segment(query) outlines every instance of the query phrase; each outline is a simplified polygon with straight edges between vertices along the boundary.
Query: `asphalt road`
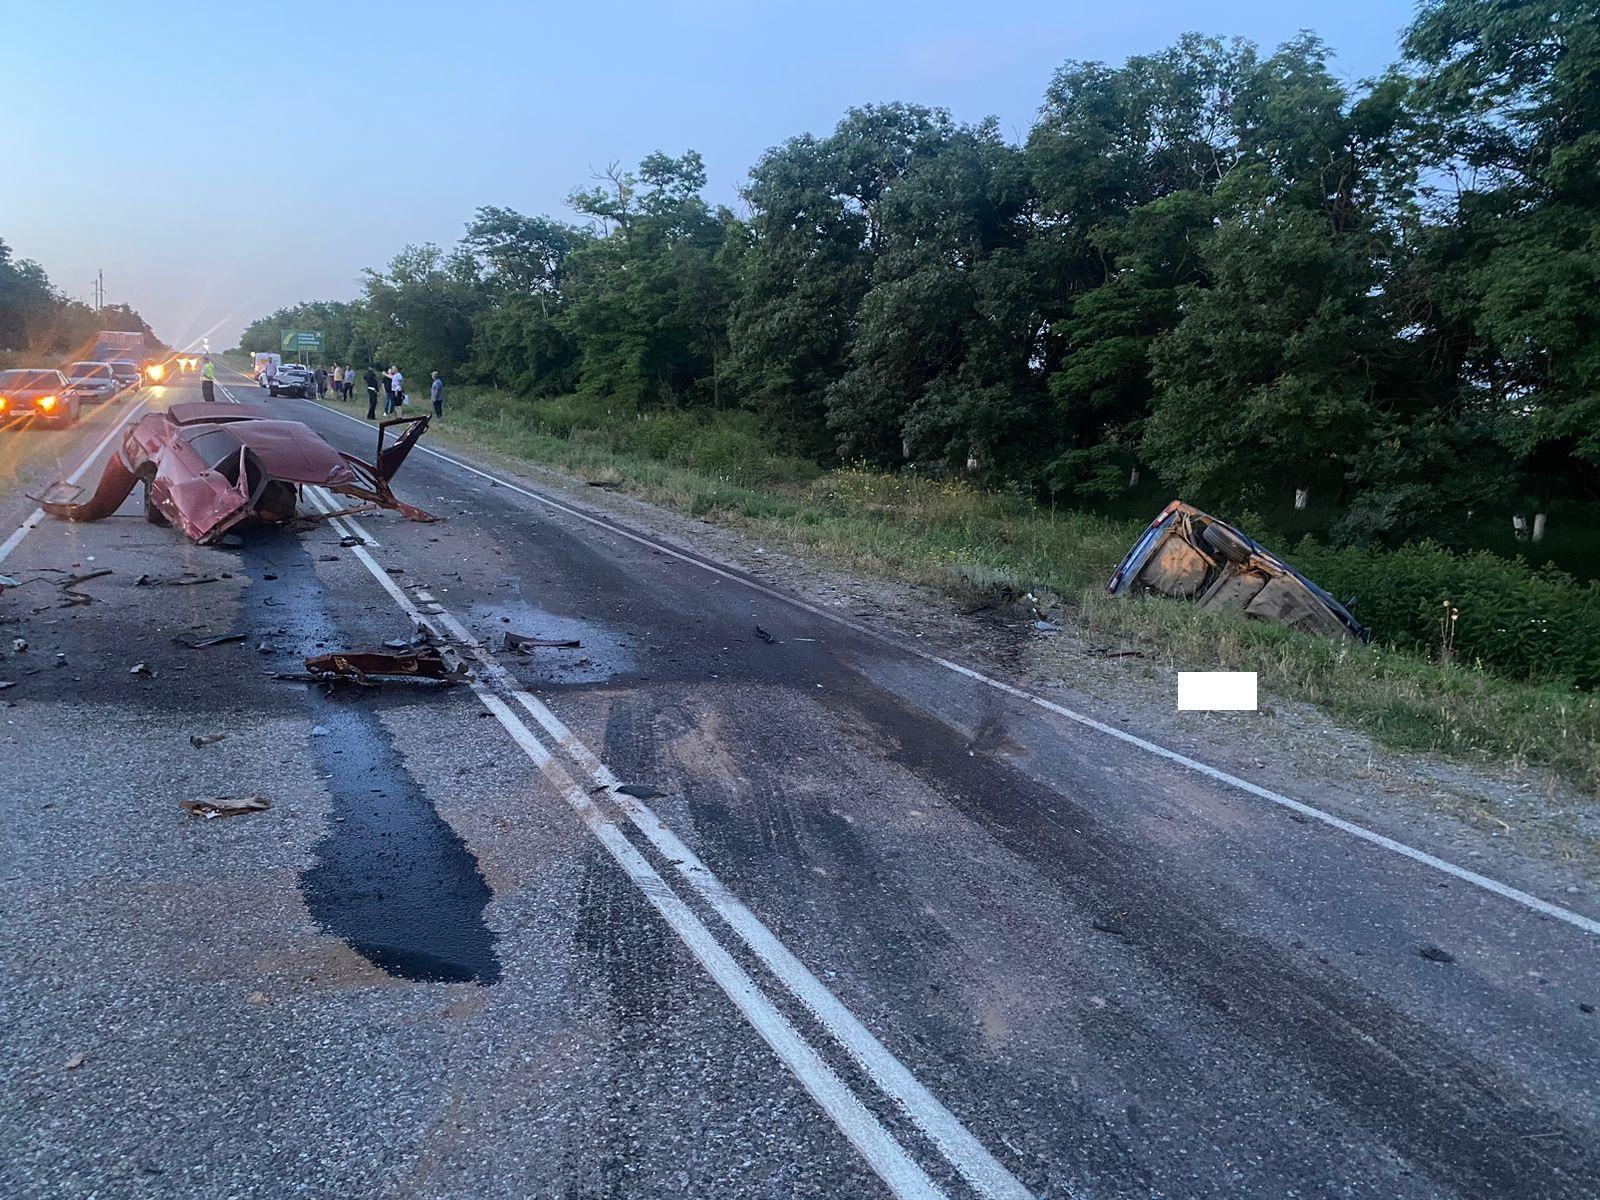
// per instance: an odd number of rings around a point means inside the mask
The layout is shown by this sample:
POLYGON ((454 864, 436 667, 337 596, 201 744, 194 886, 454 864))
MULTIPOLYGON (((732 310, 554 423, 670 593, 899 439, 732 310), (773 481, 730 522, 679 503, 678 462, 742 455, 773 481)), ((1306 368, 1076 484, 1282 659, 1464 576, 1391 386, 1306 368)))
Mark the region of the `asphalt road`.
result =
MULTIPOLYGON (((44 523, 8 543, 0 570, 26 582, 0 599, 0 809, 4 822, 0 1195, 26 1197, 1373 1197, 1600 1197, 1600 926, 1588 895, 1528 895, 1429 860, 1430 848, 1328 823, 1313 794, 1258 794, 1134 740, 816 608, 512 479, 419 451, 395 490, 445 520, 428 526, 377 513, 298 531, 249 531, 236 549, 197 548, 144 520, 138 496, 99 525, 44 523), (275 677, 314 653, 411 637, 419 620, 466 653, 471 684, 325 688, 275 677), (272 808, 214 821, 190 816, 179 800, 254 793, 272 808), (506 631, 581 642, 511 654, 506 631), (59 579, 97 570, 88 604, 72 604, 59 579)), ((0 539, 26 524, 35 488, 76 466, 132 402, 71 433, 26 432, 4 447, 0 539)), ((371 453, 371 427, 306 401, 272 402, 350 452, 371 453)), ((149 392, 146 404, 199 398, 187 384, 149 392)), ((255 402, 261 393, 229 374, 226 392, 255 402)))

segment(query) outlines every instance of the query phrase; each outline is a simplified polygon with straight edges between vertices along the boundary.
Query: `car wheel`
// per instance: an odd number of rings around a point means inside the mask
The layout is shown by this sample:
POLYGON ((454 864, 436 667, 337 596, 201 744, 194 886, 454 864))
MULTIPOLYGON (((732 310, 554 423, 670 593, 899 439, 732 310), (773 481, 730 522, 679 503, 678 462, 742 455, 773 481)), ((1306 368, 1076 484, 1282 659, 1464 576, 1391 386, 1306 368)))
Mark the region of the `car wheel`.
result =
POLYGON ((1218 523, 1212 523, 1205 528, 1201 535, 1202 542, 1220 557, 1230 562, 1241 563, 1247 562, 1253 552, 1250 545, 1231 529, 1218 523))

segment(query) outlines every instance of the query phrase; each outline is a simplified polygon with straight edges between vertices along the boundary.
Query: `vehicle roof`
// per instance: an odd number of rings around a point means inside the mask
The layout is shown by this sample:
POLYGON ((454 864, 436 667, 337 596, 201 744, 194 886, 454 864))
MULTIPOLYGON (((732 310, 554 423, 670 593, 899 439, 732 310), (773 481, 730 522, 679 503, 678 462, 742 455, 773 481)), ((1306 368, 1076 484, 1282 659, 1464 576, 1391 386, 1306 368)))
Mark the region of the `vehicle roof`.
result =
POLYGON ((164 415, 181 428, 184 441, 212 428, 223 430, 247 447, 266 473, 291 482, 320 483, 339 482, 350 478, 351 470, 339 452, 308 426, 298 421, 279 419, 268 408, 250 405, 219 405, 212 403, 196 402, 171 406, 164 415))
POLYGON ((68 365, 75 366, 84 366, 109 367, 112 363, 102 360, 77 360, 68 365))

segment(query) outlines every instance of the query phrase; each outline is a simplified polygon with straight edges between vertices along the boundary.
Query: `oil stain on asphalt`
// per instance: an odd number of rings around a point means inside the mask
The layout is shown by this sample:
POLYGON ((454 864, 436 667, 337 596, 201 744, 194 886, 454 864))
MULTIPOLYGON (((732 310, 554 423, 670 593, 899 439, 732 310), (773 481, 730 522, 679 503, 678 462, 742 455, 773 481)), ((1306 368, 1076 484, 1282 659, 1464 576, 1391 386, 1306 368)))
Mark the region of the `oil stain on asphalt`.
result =
MULTIPOLYGON (((368 694, 306 685, 309 715, 316 732, 309 743, 333 798, 330 832, 316 845, 317 862, 300 876, 306 906, 322 927, 389 974, 413 981, 496 983, 501 973, 493 934, 482 917, 492 895, 471 852, 408 771, 368 694)), ((308 551, 301 539, 261 533, 249 538, 240 558, 252 578, 242 611, 258 611, 269 590, 277 604, 270 609, 281 630, 273 640, 304 655, 333 625, 308 551), (260 582, 267 573, 277 577, 271 584, 260 582)))

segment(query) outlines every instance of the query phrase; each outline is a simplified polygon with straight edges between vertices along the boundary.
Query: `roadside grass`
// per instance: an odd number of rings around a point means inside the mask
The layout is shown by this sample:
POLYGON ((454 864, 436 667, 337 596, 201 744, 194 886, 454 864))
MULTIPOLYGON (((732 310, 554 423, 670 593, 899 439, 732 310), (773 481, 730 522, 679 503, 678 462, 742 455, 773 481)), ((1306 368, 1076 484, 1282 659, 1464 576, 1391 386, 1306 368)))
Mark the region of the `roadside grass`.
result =
POLYGON ((485 389, 452 388, 437 434, 444 441, 559 468, 693 516, 744 527, 772 543, 817 553, 849 570, 943 589, 968 600, 1005 589, 1057 606, 1090 641, 1129 647, 1172 668, 1257 670, 1264 692, 1311 704, 1392 749, 1436 752, 1463 760, 1548 768, 1594 795, 1600 795, 1600 697, 1562 684, 1521 682, 1460 664, 1440 664, 1418 652, 1334 642, 1161 599, 1115 600, 1104 594, 1104 584, 1143 524, 1074 511, 1045 511, 1024 498, 981 491, 958 482, 853 469, 824 471, 810 462, 768 454, 750 413, 664 414, 641 418, 570 396, 541 402, 485 389))

